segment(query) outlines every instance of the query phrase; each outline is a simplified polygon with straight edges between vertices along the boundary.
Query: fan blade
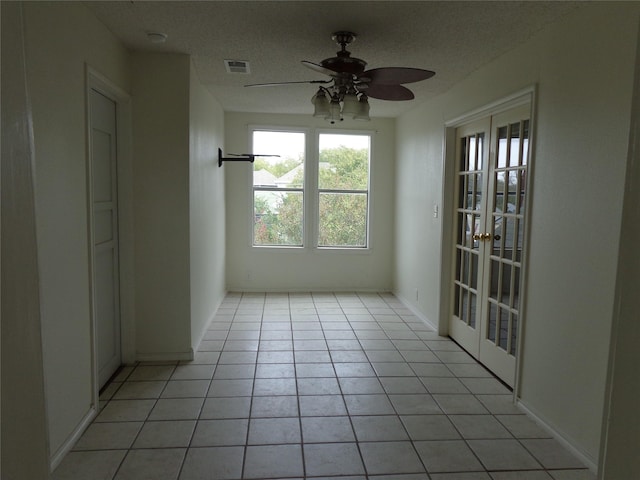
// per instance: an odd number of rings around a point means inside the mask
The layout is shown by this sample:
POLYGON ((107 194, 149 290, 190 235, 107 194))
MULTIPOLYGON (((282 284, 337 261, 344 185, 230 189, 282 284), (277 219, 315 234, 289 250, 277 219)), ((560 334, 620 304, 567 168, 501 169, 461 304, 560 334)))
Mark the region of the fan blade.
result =
POLYGON ((378 99, 385 100, 395 101, 410 100, 414 98, 414 94, 407 88, 401 85, 369 84, 369 87, 364 91, 367 96, 378 99))
POLYGON ((435 72, 416 68, 402 67, 384 67, 365 71, 358 77, 370 79, 369 83, 383 85, 393 85, 417 82, 427 79, 435 75, 435 72))
POLYGON ((246 87, 264 87, 277 86, 295 84, 324 84, 331 83, 333 80, 312 80, 310 81, 299 81, 279 82, 267 83, 253 84, 243 85, 246 87))
POLYGON ((301 63, 305 66, 319 73, 326 74, 324 75, 332 76, 339 72, 326 68, 324 66, 311 62, 302 60, 301 63))

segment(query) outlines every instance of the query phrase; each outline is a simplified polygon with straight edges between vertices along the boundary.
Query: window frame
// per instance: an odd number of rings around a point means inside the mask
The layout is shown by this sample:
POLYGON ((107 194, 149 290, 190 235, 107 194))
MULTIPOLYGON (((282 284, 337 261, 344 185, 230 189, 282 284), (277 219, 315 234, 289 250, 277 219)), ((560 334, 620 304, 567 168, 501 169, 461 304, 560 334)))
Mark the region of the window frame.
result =
POLYGON ((253 153, 262 153, 266 154, 271 152, 254 152, 254 132, 259 131, 272 132, 301 133, 305 135, 304 179, 302 188, 257 187, 253 185, 254 172, 253 163, 248 177, 249 195, 249 244, 254 251, 286 251, 291 253, 308 251, 356 254, 368 254, 372 248, 372 213, 374 196, 373 189, 375 146, 375 130, 364 130, 313 128, 282 125, 248 125, 248 140, 249 150, 253 153), (323 189, 319 188, 320 138, 321 134, 364 136, 369 136, 368 182, 366 190, 345 190, 323 189), (255 243, 255 191, 301 191, 303 198, 302 238, 302 245, 263 245, 255 243), (366 219, 365 246, 329 246, 319 245, 320 218, 319 211, 321 193, 356 194, 366 194, 366 219))
POLYGON ((304 155, 303 168, 304 174, 302 187, 288 187, 284 188, 276 187, 256 187, 254 184, 254 163, 251 164, 251 174, 249 175, 250 203, 250 216, 249 214, 250 227, 249 231, 250 237, 250 244, 252 248, 261 249, 269 249, 300 250, 304 249, 307 242, 307 225, 308 195, 307 195, 309 160, 309 133, 308 129, 298 127, 249 125, 249 150, 253 153, 257 153, 270 154, 270 152, 254 152, 254 132, 294 133, 300 133, 304 135, 304 155), (255 191, 274 192, 298 192, 302 194, 303 209, 302 218, 302 244, 293 244, 289 245, 285 244, 255 244, 255 191))
POLYGON ((318 250, 338 250, 352 252, 356 252, 369 251, 371 247, 371 214, 372 196, 371 192, 373 164, 373 156, 374 132, 370 131, 341 129, 315 129, 314 156, 313 161, 315 169, 315 176, 313 186, 314 201, 313 232, 314 247, 318 250), (349 189, 328 189, 320 187, 319 168, 320 170, 320 139, 321 135, 367 136, 369 140, 368 155, 367 190, 349 189), (365 242, 365 246, 333 245, 320 245, 320 197, 322 193, 349 194, 366 194, 365 242))

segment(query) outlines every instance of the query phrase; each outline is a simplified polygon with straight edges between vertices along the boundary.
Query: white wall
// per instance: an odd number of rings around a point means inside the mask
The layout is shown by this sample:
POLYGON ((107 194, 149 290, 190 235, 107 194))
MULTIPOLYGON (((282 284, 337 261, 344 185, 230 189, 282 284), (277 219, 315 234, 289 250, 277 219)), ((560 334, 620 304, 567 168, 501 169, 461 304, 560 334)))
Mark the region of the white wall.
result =
POLYGON ((223 146, 224 136, 224 116, 221 106, 204 88, 199 82, 192 65, 190 75, 190 160, 189 164, 190 228, 191 328, 191 345, 195 350, 225 293, 225 219, 224 170, 218 167, 218 148, 223 146))
POLYGON ((439 310, 442 219, 433 219, 429 207, 451 194, 442 188, 444 123, 450 120, 537 82, 539 88, 530 210, 531 220, 524 342, 520 389, 521 401, 567 439, 592 462, 597 463, 615 280, 626 156, 638 10, 638 4, 582 4, 582 8, 481 69, 443 95, 398 118, 397 148, 395 288, 401 297, 411 300, 417 287, 421 298, 413 305, 433 323, 446 323, 439 310))
MULTIPOLYGON (((640 376, 637 369, 640 364, 640 350, 637 343, 640 338, 640 323, 638 319, 638 287, 640 283, 640 256, 637 251, 640 240, 640 139, 638 133, 640 129, 640 49, 636 53, 635 85, 630 130, 632 134, 629 146, 629 161, 627 167, 618 268, 611 347, 608 388, 608 396, 603 424, 604 438, 601 447, 601 478, 608 480, 632 478, 640 478, 640 458, 637 453, 637 448, 640 443, 640 417, 637 410, 640 403, 640 376)), ((640 35, 638 35, 638 46, 640 47, 640 35)))
POLYGON ((133 154, 134 190, 136 349, 138 359, 163 359, 188 358, 191 354, 190 315, 191 302, 190 291, 189 145, 190 57, 182 54, 139 53, 131 55, 132 77, 133 154))
POLYGON ((45 480, 49 472, 49 456, 44 391, 44 381, 37 255, 33 160, 33 136, 26 78, 22 5, 16 2, 2 2, 1 7, 1 47, 2 136, 1 173, 2 180, 1 245, 2 270, 1 387, 1 446, 0 477, 10 479, 45 480))
MULTIPOLYGON (((286 290, 290 291, 311 290, 387 290, 391 289, 393 229, 394 150, 395 146, 394 119, 374 119, 368 123, 346 121, 340 127, 344 129, 375 131, 373 142, 371 174, 371 189, 370 250, 357 252, 313 249, 309 247, 302 249, 268 249, 252 248, 251 226, 251 163, 225 163, 227 219, 227 286, 229 290, 248 291, 254 290, 269 291, 286 290)), ((309 129, 309 134, 314 135, 314 129, 326 129, 331 126, 322 120, 314 118, 310 107, 310 115, 281 115, 226 113, 225 118, 226 152, 245 153, 249 148, 249 125, 272 126, 295 126, 309 129)))
POLYGON ((88 247, 87 234, 85 81, 85 61, 124 90, 129 90, 128 53, 107 29, 80 3, 65 4, 24 2, 27 80, 32 102, 35 149, 35 188, 42 331, 48 424, 51 455, 55 456, 90 411, 92 398, 88 247))

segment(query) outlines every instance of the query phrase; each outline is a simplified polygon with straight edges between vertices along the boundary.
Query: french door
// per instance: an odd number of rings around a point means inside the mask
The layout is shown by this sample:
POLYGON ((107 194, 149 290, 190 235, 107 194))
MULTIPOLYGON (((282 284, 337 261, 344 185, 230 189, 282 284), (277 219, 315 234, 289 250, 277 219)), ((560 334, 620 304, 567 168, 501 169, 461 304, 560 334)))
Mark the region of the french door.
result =
POLYGON ((525 218, 530 139, 530 107, 526 105, 459 127, 456 132, 456 203, 453 240, 455 244, 453 263, 452 314, 449 324, 450 335, 477 359, 510 386, 514 386, 520 315, 525 218))

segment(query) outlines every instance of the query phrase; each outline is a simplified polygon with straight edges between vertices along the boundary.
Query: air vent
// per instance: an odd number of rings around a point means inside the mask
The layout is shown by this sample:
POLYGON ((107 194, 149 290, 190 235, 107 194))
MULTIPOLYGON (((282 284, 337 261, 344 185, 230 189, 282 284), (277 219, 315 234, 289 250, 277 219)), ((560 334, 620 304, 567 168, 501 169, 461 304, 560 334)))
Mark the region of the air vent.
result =
POLYGON ((224 60, 225 66, 227 73, 231 73, 250 74, 250 69, 248 61, 237 60, 224 60))

